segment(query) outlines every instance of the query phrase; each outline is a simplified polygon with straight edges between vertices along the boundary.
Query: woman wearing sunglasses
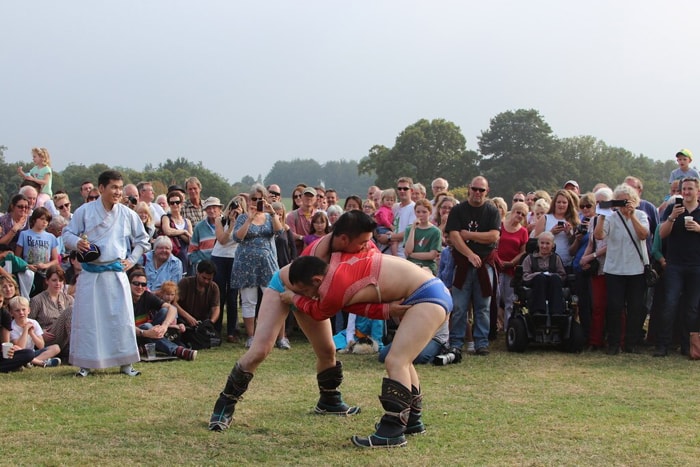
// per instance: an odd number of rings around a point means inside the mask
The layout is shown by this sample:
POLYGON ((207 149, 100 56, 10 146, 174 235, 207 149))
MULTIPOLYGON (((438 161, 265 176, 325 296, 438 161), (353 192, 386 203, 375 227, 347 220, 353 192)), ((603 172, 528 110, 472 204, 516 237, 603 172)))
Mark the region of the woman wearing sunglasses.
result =
POLYGON ((184 272, 189 270, 188 249, 193 231, 192 223, 182 215, 182 208, 184 201, 184 194, 179 191, 170 191, 167 195, 167 201, 170 212, 162 216, 161 221, 161 229, 163 234, 171 238, 173 245, 172 254, 180 259, 182 263, 184 272))

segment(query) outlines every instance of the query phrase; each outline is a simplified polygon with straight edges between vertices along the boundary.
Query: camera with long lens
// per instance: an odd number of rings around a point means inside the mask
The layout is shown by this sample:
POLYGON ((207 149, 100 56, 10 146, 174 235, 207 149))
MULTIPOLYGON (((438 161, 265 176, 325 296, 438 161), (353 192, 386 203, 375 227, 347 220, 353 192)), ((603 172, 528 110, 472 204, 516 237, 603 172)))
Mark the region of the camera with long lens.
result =
POLYGON ((461 349, 454 347, 442 354, 434 356, 433 364, 438 366, 442 366, 454 363, 459 363, 462 359, 462 354, 461 349))
MULTIPOLYGON (((228 208, 227 213, 236 209, 239 208, 239 202, 235 200, 232 200, 229 205, 228 208)), ((224 215, 226 216, 222 216, 222 226, 225 226, 224 227, 228 224, 229 220, 228 215, 224 215)))

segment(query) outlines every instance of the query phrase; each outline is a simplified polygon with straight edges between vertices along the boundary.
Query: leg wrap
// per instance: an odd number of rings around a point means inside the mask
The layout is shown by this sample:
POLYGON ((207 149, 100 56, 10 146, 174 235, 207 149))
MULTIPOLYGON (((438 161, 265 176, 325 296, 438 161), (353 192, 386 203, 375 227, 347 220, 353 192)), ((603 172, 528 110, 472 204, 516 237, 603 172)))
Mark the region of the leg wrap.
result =
POLYGON ((360 412, 360 408, 348 406, 342 399, 341 392, 337 389, 343 380, 342 362, 337 361, 336 366, 327 369, 317 374, 317 379, 320 395, 320 397, 314 411, 318 414, 353 415, 360 412))
POLYGON ((236 403, 241 399, 254 375, 252 373, 243 371, 237 362, 228 377, 226 385, 224 389, 220 394, 216 402, 209 424, 209 429, 213 431, 223 431, 229 427, 233 418, 236 403))
POLYGON ((352 441, 356 446, 365 447, 401 447, 406 445, 406 439, 404 435, 410 414, 412 397, 411 391, 400 383, 385 377, 382 384, 382 394, 378 397, 385 411, 385 412, 378 425, 374 434, 367 437, 352 436, 352 441))
POLYGON ((426 430, 421 418, 422 414, 422 404, 423 396, 419 388, 413 386, 411 391, 412 397, 410 407, 410 412, 405 432, 405 434, 420 434, 425 433, 426 430))

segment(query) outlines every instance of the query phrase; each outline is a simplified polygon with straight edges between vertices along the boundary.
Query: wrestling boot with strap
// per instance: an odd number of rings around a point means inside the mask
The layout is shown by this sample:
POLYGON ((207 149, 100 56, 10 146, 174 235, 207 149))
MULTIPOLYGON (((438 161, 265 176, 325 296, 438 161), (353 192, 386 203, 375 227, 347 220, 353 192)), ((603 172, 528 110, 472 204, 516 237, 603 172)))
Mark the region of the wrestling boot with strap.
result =
POLYGON ((426 432, 425 426, 422 421, 422 405, 423 395, 418 387, 412 386, 411 391, 412 397, 410 407, 410 412, 405 432, 406 435, 415 434, 422 434, 426 432))
MULTIPOLYGON (((412 385, 411 390, 412 398, 410 408, 410 412, 405 432, 406 435, 419 434, 424 434, 426 431, 425 426, 422 421, 422 404, 423 396, 419 389, 412 385)), ((375 425, 375 429, 379 429, 379 422, 375 425)))
POLYGON ((384 377, 382 385, 382 394, 378 397, 385 411, 376 429, 375 433, 367 437, 352 436, 351 440, 353 444, 359 447, 372 448, 380 448, 401 447, 405 446, 407 442, 404 434, 410 414, 411 408, 412 394, 410 390, 400 383, 394 380, 384 377))
POLYGON ((237 362, 228 377, 226 385, 216 402, 209 424, 209 430, 216 431, 222 431, 228 428, 232 421, 236 403, 241 399, 254 375, 252 373, 243 371, 237 362))
POLYGON ((321 415, 354 415, 360 412, 360 407, 352 406, 348 406, 342 399, 341 393, 338 389, 343 380, 342 362, 337 361, 336 366, 327 369, 317 374, 317 379, 320 395, 319 400, 314 410, 315 413, 321 415))

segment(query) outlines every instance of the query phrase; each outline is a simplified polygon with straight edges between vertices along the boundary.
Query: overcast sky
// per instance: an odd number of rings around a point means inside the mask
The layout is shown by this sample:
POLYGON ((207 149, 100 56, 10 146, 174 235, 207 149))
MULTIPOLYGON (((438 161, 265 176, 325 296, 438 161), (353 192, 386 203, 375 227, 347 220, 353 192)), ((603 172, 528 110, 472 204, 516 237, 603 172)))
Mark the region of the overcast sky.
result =
POLYGON ((203 164, 234 182, 247 175, 264 177, 278 159, 360 160, 374 144, 392 145, 400 130, 422 118, 446 118, 461 127, 469 149, 477 149, 477 137, 497 113, 520 108, 537 108, 558 137, 593 135, 609 144, 657 159, 673 159, 675 152, 686 146, 700 155, 699 95, 700 2, 694 1, 438 1, 221 1, 125 0, 109 1, 3 1, 0 5, 0 145, 7 145, 6 162, 30 161, 31 146, 48 147, 57 171, 72 163, 103 163, 139 169, 182 156, 203 164))

